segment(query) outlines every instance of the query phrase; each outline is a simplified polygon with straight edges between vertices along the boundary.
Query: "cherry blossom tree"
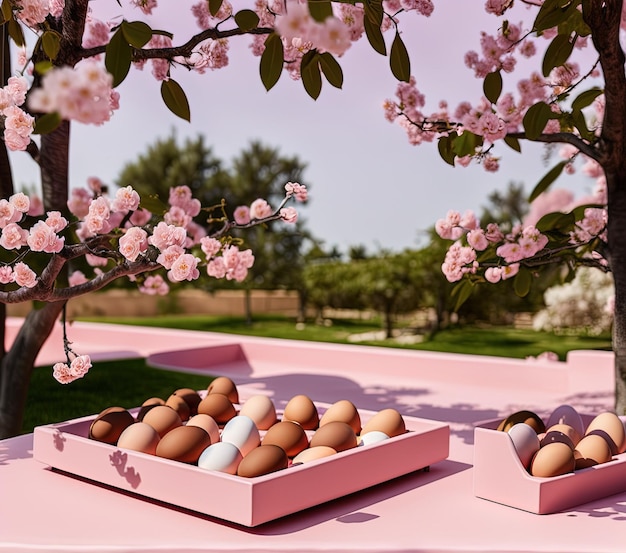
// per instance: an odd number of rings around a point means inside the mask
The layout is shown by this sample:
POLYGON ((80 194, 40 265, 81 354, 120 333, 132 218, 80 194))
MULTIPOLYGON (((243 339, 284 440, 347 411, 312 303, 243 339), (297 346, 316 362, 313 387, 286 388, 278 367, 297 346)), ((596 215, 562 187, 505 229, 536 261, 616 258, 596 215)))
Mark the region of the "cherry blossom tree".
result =
MULTIPOLYGON (((185 185, 172 189, 167 199, 138 195, 131 185, 107 195, 95 177, 87 190, 69 190, 69 148, 71 123, 102 125, 114 117, 120 101, 117 87, 137 70, 150 67, 165 104, 174 115, 190 121, 191 111, 185 92, 176 79, 177 71, 205 73, 227 66, 230 40, 248 38, 252 55, 258 56, 260 79, 269 91, 284 73, 301 82, 306 93, 314 99, 320 95, 323 81, 341 89, 344 75, 338 60, 354 42, 364 37, 377 53, 388 55, 391 71, 398 79, 409 80, 410 61, 399 31, 398 12, 413 12, 428 17, 433 7, 430 0, 418 0, 403 7, 384 7, 382 0, 369 0, 364 4, 331 1, 261 0, 236 7, 227 0, 199 0, 190 8, 197 25, 181 41, 166 29, 150 27, 146 18, 159 8, 156 0, 123 0, 108 3, 80 0, 0 0, 1 49, 0 129, 4 145, 0 150, 0 318, 6 319, 6 304, 27 301, 39 302, 26 318, 15 341, 0 359, 0 438, 18 433, 35 359, 70 298, 102 288, 117 278, 132 278, 145 293, 166 293, 172 283, 196 279, 201 268, 214 278, 244 279, 253 262, 254 253, 244 249, 231 231, 278 219, 295 223, 298 214, 288 201, 306 200, 307 188, 297 183, 286 183, 285 199, 275 208, 262 198, 234 210, 234 220, 227 219, 225 206, 200 206, 185 185), (24 151, 41 169, 42 201, 16 190, 7 151, 24 151), (201 212, 211 224, 220 223, 220 230, 209 234, 192 220, 201 212), (113 20, 98 15, 98 9, 118 6, 113 20), (79 260, 87 260, 89 271, 75 269, 79 260)), ((72 350, 65 336, 66 360, 54 366, 54 376, 63 383, 83 376, 92 363, 88 357, 72 350)), ((5 325, 0 326, 4 344, 5 325)))
POLYGON ((517 294, 526 295, 534 282, 557 264, 562 268, 562 281, 572 280, 577 267, 591 267, 612 275, 615 289, 613 336, 615 359, 615 411, 626 415, 626 76, 624 66, 623 31, 626 27, 626 17, 622 0, 486 0, 484 9, 498 18, 496 34, 482 33, 480 37, 481 52, 470 51, 465 54, 465 63, 483 83, 484 97, 462 103, 452 111, 444 101, 431 114, 425 111, 426 99, 413 77, 397 86, 396 98, 385 102, 385 117, 404 128, 412 145, 435 142, 444 161, 456 167, 478 162, 488 171, 497 171, 500 164, 498 149, 504 146, 521 153, 523 141, 545 143, 553 152, 558 144, 561 158, 544 176, 529 195, 534 207, 522 224, 508 229, 492 223, 478 221, 472 212, 451 211, 435 224, 440 236, 453 241, 441 266, 448 280, 459 283, 454 291, 459 306, 478 284, 513 279, 517 294), (576 200, 566 191, 549 188, 564 173, 573 173, 579 164, 597 183, 594 193, 576 200), (535 68, 518 80, 512 77, 518 65, 535 68), (517 88, 507 91, 504 84, 512 78, 517 88))

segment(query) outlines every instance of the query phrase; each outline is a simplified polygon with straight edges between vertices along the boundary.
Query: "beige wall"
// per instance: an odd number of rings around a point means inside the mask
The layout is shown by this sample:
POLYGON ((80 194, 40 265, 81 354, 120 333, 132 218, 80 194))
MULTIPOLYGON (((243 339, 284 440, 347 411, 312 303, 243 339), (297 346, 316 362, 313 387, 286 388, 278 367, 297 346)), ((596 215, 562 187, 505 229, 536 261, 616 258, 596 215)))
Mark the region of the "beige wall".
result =
MULTIPOLYGON (((68 317, 111 316, 119 317, 152 316, 168 313, 176 313, 240 316, 245 314, 244 292, 240 291, 221 291, 211 294, 196 290, 181 291, 165 296, 149 296, 133 290, 111 290, 89 294, 70 300, 68 304, 68 317)), ((253 313, 278 314, 296 317, 298 313, 298 294, 290 291, 251 291, 251 309, 253 313)), ((8 305, 8 315, 13 316, 25 316, 30 309, 30 303, 8 305)))

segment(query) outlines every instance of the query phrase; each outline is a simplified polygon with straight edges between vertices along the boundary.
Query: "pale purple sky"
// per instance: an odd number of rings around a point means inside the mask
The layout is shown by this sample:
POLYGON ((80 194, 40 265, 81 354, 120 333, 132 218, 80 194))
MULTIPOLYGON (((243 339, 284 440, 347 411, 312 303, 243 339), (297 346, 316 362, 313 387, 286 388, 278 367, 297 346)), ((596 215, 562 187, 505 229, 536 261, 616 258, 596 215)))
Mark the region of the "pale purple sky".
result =
MULTIPOLYGON (((345 252, 349 246, 362 244, 372 253, 382 248, 395 251, 419 245, 420 236, 450 209, 480 211, 489 193, 512 182, 524 182, 529 191, 550 167, 544 164, 540 146, 524 145, 525 155, 516 154, 502 145, 497 148, 502 159, 499 173, 486 173, 481 167, 451 168, 440 159, 435 142, 417 147, 409 145, 403 130, 383 119, 382 100, 393 97, 396 83, 389 69, 388 59, 374 52, 364 40, 350 48, 340 61, 344 72, 344 88, 338 91, 325 82, 317 102, 307 96, 300 83, 283 73, 277 86, 267 93, 259 79, 258 60, 248 51, 249 38, 231 40, 229 67, 199 76, 178 68, 172 75, 185 89, 191 105, 191 124, 178 119, 167 110, 160 98, 159 86, 146 66, 143 72, 134 70, 120 87, 121 109, 102 127, 73 125, 70 170, 71 186, 83 186, 89 176, 99 176, 104 182, 113 183, 123 165, 133 160, 158 138, 167 138, 174 128, 180 140, 202 134, 215 153, 227 163, 254 139, 276 148, 286 155, 297 155, 309 165, 304 175, 311 188, 311 203, 301 212, 312 232, 330 247, 335 245, 345 252)), ((446 99, 452 109, 464 99, 474 102, 482 93, 482 84, 463 63, 463 56, 468 49, 480 50, 480 30, 495 33, 499 20, 483 12, 483 0, 439 0, 430 19, 412 13, 402 18, 401 26, 419 88, 426 94, 426 112, 436 111, 439 99, 446 99)), ((154 28, 175 29, 174 43, 183 42, 188 34, 185 29, 197 30, 187 9, 195 0, 159 1, 169 11, 148 21, 154 28)), ((24 153, 11 156, 17 183, 28 185, 39 183, 36 170, 24 153)), ((568 186, 580 193, 590 190, 593 183, 580 176, 560 178, 559 185, 568 186)), ((522 70, 505 81, 505 88, 511 89, 519 78, 526 76, 522 70)), ((526 10, 521 8, 511 21, 520 21, 526 10)), ((116 2, 106 2, 110 14, 115 14, 116 2)), ((93 2, 94 16, 98 15, 101 2, 93 2)))

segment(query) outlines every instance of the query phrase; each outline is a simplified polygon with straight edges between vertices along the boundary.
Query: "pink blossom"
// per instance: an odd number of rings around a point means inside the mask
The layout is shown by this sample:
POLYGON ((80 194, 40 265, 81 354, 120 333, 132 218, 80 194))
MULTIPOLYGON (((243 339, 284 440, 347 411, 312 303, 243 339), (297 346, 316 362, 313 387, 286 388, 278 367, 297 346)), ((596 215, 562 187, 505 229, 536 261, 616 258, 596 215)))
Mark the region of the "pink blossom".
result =
POLYGON ((52 228, 55 232, 59 232, 67 227, 68 221, 63 217, 59 211, 51 211, 47 213, 47 217, 45 221, 45 224, 52 228))
POLYGON ((92 366, 90 356, 86 355, 76 356, 71 362, 70 367, 70 373, 75 379, 83 377, 89 370, 92 366))
POLYGON ((32 217, 36 217, 40 216, 44 214, 44 208, 42 199, 37 195, 32 195, 30 198, 30 206, 27 214, 32 217))
POLYGON ((172 206, 184 207, 192 198, 192 193, 190 188, 185 185, 170 188, 168 202, 172 206))
POLYGON ((322 24, 316 25, 312 39, 315 44, 320 50, 329 52, 338 56, 343 55, 351 45, 351 41, 350 32, 348 28, 342 21, 335 17, 327 17, 322 24))
POLYGON ((483 251, 489 246, 489 242, 486 237, 482 229, 474 229, 467 233, 467 240, 469 245, 473 248, 478 251, 483 251))
POLYGON ((15 209, 14 205, 5 199, 0 199, 0 228, 3 228, 9 224, 17 222, 22 218, 22 213, 15 209))
POLYGON ((157 7, 157 0, 131 0, 131 4, 140 9, 144 14, 148 15, 152 14, 153 9, 157 7))
POLYGON ((494 243, 499 242, 503 240, 504 236, 500 229, 496 223, 489 223, 485 230, 485 236, 489 242, 494 243))
POLYGON ((75 380, 71 374, 69 366, 65 363, 56 363, 53 367, 53 376, 59 383, 64 384, 68 384, 75 380))
POLYGON ((108 259, 103 257, 98 256, 91 254, 86 254, 85 259, 88 264, 93 267, 99 267, 106 266, 108 262, 108 259))
POLYGON ((296 223, 298 216, 297 210, 292 207, 287 207, 280 210, 280 215, 283 220, 288 223, 296 223))
POLYGON ((63 9, 65 5, 65 0, 49 0, 50 15, 54 17, 61 17, 63 9))
POLYGON ((83 48, 92 48, 105 45, 110 41, 110 29, 107 23, 89 16, 86 21, 85 30, 82 43, 83 48))
POLYGON ((126 259, 132 262, 136 261, 140 254, 145 252, 148 246, 147 237, 147 232, 143 229, 139 227, 130 227, 119 240, 119 251, 126 259))
POLYGON ((499 161, 496 157, 489 155, 485 155, 482 161, 483 168, 489 172, 497 172, 499 169, 499 161))
POLYGON ((191 217, 182 207, 174 205, 165 213, 164 217, 164 221, 168 224, 181 227, 186 228, 191 221, 191 217))
POLYGON ((163 249, 155 261, 160 264, 166 269, 171 269, 174 264, 178 259, 181 256, 185 253, 184 247, 177 245, 172 245, 164 249, 163 249))
POLYGON ((518 262, 513 264, 502 267, 502 279, 505 280, 514 277, 519 271, 520 266, 518 262))
POLYGON ((149 295, 159 295, 163 296, 169 294, 169 285, 165 281, 160 275, 151 275, 146 278, 141 286, 139 286, 139 292, 149 295))
POLYGON ((495 283, 499 282, 502 278, 502 269, 499 267, 490 267, 485 270, 485 279, 491 283, 495 283))
POLYGON ((162 251, 172 245, 184 246, 186 240, 187 234, 186 230, 182 227, 168 224, 160 221, 154 229, 152 234, 149 239, 149 243, 153 245, 157 248, 162 251))
POLYGON ((36 27, 45 21, 46 16, 50 13, 48 0, 21 0, 20 2, 22 10, 16 11, 17 18, 24 22, 28 27, 36 27))
POLYGON ((31 288, 35 286, 37 282, 37 278, 35 272, 31 270, 29 266, 22 262, 15 264, 13 276, 14 280, 19 286, 24 287, 31 288))
POLYGON ((311 18, 307 4, 302 4, 294 0, 291 0, 286 3, 286 12, 277 16, 275 22, 275 26, 276 32, 289 42, 293 38, 305 37, 308 36, 310 28, 315 25, 315 21, 311 18))
POLYGON ((263 219, 272 215, 272 208, 266 200, 260 198, 253 201, 250 207, 250 215, 251 219, 263 219))
POLYGON ((183 254, 174 262, 171 268, 168 272, 168 277, 171 282, 181 282, 185 280, 194 280, 199 277, 199 273, 197 266, 200 261, 200 259, 190 254, 183 254))
POLYGON ((99 196, 91 201, 89 207, 88 214, 99 217, 105 220, 109 218, 110 214, 110 208, 109 201, 103 196, 99 196))
POLYGON ((134 211, 138 209, 140 200, 139 195, 130 185, 123 188, 118 189, 112 204, 113 209, 117 211, 134 211))
POLYGON ((14 280, 12 267, 8 265, 0 266, 0 284, 7 284, 13 282, 14 280))
POLYGON ((203 237, 200 242, 202 251, 206 256, 208 260, 213 257, 222 249, 222 243, 218 240, 214 238, 208 237, 203 237))
POLYGON ((233 217, 236 223, 240 225, 247 225, 250 221, 250 210, 248 206, 242 206, 237 207, 234 211, 233 217))
POLYGON ((30 230, 27 240, 27 243, 31 250, 36 252, 57 253, 61 251, 64 245, 64 238, 59 238, 54 230, 43 221, 38 221, 30 230))
POLYGON ((222 257, 217 257, 210 260, 207 265, 207 274, 212 277, 219 279, 226 277, 226 267, 224 261, 222 257))
POLYGON ((455 282, 461 279, 466 273, 475 273, 478 266, 476 259, 476 253, 474 249, 470 247, 464 247, 459 242, 455 242, 449 249, 442 265, 442 271, 449 282, 455 282))
POLYGON ((26 78, 22 76, 12 76, 8 78, 7 84, 4 88, 8 95, 10 100, 14 105, 19 106, 23 104, 25 100, 28 87, 28 82, 26 78))
POLYGON ((0 238, 0 246, 8 250, 19 249, 27 244, 28 231, 25 230, 15 223, 10 223, 2 229, 2 232, 0 238))
POLYGON ((34 118, 23 110, 16 106, 10 106, 4 110, 5 119, 4 123, 5 129, 4 137, 7 142, 7 146, 13 151, 24 150, 30 141, 30 137, 34 128, 34 118))
POLYGON ((297 201, 302 202, 306 202, 308 195, 308 191, 306 186, 298 183, 289 182, 285 184, 286 197, 294 196, 297 201))
POLYGON ((76 188, 71 190, 71 196, 67 203, 69 211, 78 218, 82 219, 89 213, 89 209, 92 197, 86 189, 82 188, 76 188))
POLYGON ((88 279, 82 271, 76 270, 71 273, 68 279, 69 286, 76 286, 88 282, 88 279))
POLYGON ((149 222, 152 217, 152 213, 147 210, 143 208, 139 207, 139 209, 133 212, 129 220, 132 225, 137 226, 144 226, 149 222))
POLYGON ((524 258, 524 254, 522 249, 517 242, 507 242, 496 249, 496 254, 504 259, 508 263, 516 262, 524 258))

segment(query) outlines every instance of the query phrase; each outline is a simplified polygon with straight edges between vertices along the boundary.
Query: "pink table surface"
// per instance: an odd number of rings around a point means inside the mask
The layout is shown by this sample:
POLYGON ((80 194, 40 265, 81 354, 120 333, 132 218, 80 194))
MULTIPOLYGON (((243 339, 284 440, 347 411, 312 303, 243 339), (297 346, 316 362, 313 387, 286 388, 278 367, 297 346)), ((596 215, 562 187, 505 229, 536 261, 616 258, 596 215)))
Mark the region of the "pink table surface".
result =
MULTIPOLYGON (((526 408, 544 415, 565 402, 588 414, 610 409, 612 401, 612 353, 574 352, 565 363, 440 354, 358 346, 343 346, 248 338, 221 334, 81 323, 75 323, 69 330, 74 349, 100 359, 149 355, 152 363, 164 367, 229 375, 237 383, 242 397, 265 392, 279 404, 302 392, 323 403, 348 398, 360 408, 374 410, 392 406, 406 415, 448 422, 451 434, 449 459, 433 465, 428 473, 416 473, 251 529, 135 497, 53 471, 32 458, 32 434, 0 441, 0 551, 13 552, 232 552, 423 552, 540 552, 597 553, 626 551, 626 492, 555 514, 537 515, 474 497, 472 491, 473 432, 475 424, 526 408), (242 362, 207 367, 202 348, 219 345, 243 348, 242 362)), ((37 361, 45 365, 62 359, 61 333, 57 328, 37 361)), ((11 320, 11 326, 16 328, 20 320, 11 320)))

